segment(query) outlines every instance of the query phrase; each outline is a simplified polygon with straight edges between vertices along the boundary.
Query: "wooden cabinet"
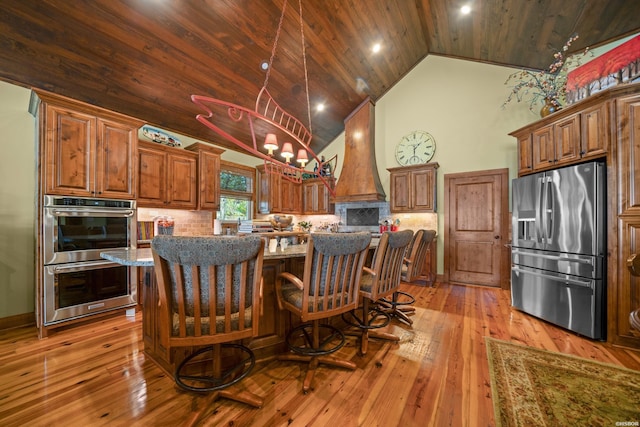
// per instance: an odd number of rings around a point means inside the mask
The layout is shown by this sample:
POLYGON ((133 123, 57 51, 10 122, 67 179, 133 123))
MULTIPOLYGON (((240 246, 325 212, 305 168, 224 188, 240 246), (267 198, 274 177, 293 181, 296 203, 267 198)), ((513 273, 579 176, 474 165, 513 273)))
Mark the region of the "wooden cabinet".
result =
POLYGON ((197 207, 201 210, 206 210, 217 211, 220 206, 220 156, 224 150, 214 147, 210 145, 198 142, 184 148, 198 154, 198 159, 197 163, 198 175, 197 207))
MULTIPOLYGON (((303 181, 302 186, 302 199, 303 201, 302 214, 332 214, 334 211, 334 206, 330 198, 330 191, 318 177, 313 179, 308 179, 303 181)), ((335 186, 335 178, 326 178, 332 188, 335 186)))
POLYGON ((390 203, 390 208, 391 212, 436 212, 436 171, 438 167, 438 163, 428 163, 430 164, 393 168, 388 169, 390 173, 390 188, 391 192, 390 203))
POLYGON ((178 148, 170 147, 144 141, 140 141, 138 151, 139 169, 138 207, 156 207, 186 209, 197 209, 197 164, 198 154, 193 152, 178 148))
POLYGON ((518 138, 518 172, 519 176, 523 175, 533 170, 532 145, 532 138, 530 133, 526 133, 518 138))
POLYGON ((137 130, 142 123, 134 119, 69 99, 41 92, 35 92, 36 99, 32 101, 32 108, 37 109, 40 121, 41 149, 41 157, 44 170, 44 194, 50 194, 89 197, 134 199, 136 195, 136 170, 137 130))
POLYGON ((631 275, 626 267, 627 257, 640 251, 640 188, 640 126, 640 83, 617 86, 598 93, 512 133, 518 142, 519 176, 598 158, 606 161, 607 179, 607 218, 606 222, 607 256, 606 286, 607 310, 607 340, 613 344, 640 348, 640 335, 632 329, 629 320, 630 312, 640 306, 640 278, 631 275), (527 169, 528 148, 526 141, 531 139, 532 167, 527 169))
POLYGON ((260 165, 256 167, 257 173, 258 188, 257 195, 257 210, 259 214, 282 213, 287 213, 294 214, 302 212, 302 191, 301 184, 293 182, 277 174, 266 173, 264 165, 260 165))
POLYGON ((547 118, 534 126, 512 133, 518 140, 518 172, 520 176, 527 174, 572 164, 594 158, 602 157, 606 155, 609 143, 609 133, 608 102, 586 108, 584 111, 577 111, 569 115, 557 113, 551 116, 557 118, 553 120, 547 118))
POLYGON ((281 180, 280 184, 282 200, 280 213, 292 213, 294 214, 302 212, 302 188, 300 183, 296 183, 281 177, 280 180, 281 180))

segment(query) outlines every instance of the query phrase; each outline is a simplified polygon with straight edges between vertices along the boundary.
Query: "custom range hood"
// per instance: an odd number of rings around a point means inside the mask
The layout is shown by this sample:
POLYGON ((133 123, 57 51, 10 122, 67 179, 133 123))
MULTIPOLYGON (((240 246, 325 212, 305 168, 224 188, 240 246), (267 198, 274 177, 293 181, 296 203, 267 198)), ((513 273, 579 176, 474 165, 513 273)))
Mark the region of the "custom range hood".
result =
POLYGON ((334 199, 335 203, 384 201, 386 197, 380 180, 376 163, 374 138, 375 128, 374 112, 375 106, 368 97, 345 121, 345 150, 343 166, 336 186, 334 199))

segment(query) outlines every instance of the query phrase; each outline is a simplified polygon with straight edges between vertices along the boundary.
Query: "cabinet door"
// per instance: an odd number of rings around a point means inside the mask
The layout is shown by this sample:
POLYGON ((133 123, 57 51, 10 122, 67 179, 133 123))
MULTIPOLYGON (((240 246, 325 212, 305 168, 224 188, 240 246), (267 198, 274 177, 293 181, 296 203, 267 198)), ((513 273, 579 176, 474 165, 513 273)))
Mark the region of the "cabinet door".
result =
POLYGON ((96 131, 96 120, 93 115, 85 114, 61 107, 46 105, 46 132, 45 185, 47 194, 55 194, 94 197, 95 160, 92 156, 95 151, 96 131))
POLYGON ((636 95, 616 100, 617 119, 616 120, 619 124, 618 147, 618 164, 619 170, 617 174, 619 178, 619 214, 623 213, 640 214, 640 173, 640 95, 636 95))
POLYGON ((391 196, 390 210, 393 212, 398 212, 407 211, 411 209, 409 194, 411 188, 410 179, 410 172, 395 172, 390 175, 391 196))
POLYGON ((411 174, 410 196, 409 199, 411 200, 410 204, 412 209, 418 211, 435 211, 434 201, 435 203, 434 191, 435 179, 434 181, 435 172, 432 168, 428 170, 414 171, 411 174))
POLYGON ((199 158, 199 209, 218 210, 220 205, 220 155, 202 151, 199 158))
POLYGON ((609 144, 609 103, 607 102, 584 110, 581 114, 581 134, 582 144, 581 155, 583 158, 598 157, 605 155, 607 153, 609 144))
POLYGON ((535 170, 544 169, 552 166, 555 159, 555 151, 553 141, 553 126, 546 126, 533 132, 532 137, 532 149, 533 169, 535 170))
POLYGON ((581 144, 580 135, 580 114, 575 114, 564 119, 554 125, 555 161, 557 165, 560 165, 574 162, 580 159, 581 144))
POLYGON ((303 182, 303 214, 312 214, 316 212, 318 207, 318 187, 316 183, 312 182, 303 182))
POLYGON ((301 200, 301 184, 295 183, 284 178, 281 178, 281 191, 282 197, 281 212, 286 213, 300 213, 302 201, 301 200))
POLYGON ((138 186, 138 196, 137 201, 139 207, 164 207, 166 196, 166 173, 165 169, 166 161, 166 153, 159 151, 140 147, 138 150, 138 169, 139 173, 138 186))
POLYGON ((101 197, 134 199, 136 195, 136 189, 137 175, 136 171, 137 129, 131 126, 103 119, 97 119, 97 143, 96 158, 97 162, 96 179, 96 194, 101 197))
POLYGON ((618 342, 623 345, 632 345, 636 347, 640 345, 640 334, 632 329, 629 320, 629 315, 631 311, 640 308, 640 278, 635 276, 631 275, 626 265, 626 260, 630 255, 640 253, 640 217, 632 217, 630 218, 624 218, 619 221, 620 239, 619 247, 620 249, 617 268, 618 274, 617 286, 612 286, 611 289, 615 289, 614 302, 608 306, 614 308, 615 313, 609 313, 610 324, 615 324, 616 331, 615 335, 617 340, 632 340, 635 342, 618 342))
POLYGON ((172 208, 196 209, 197 205, 197 163, 196 156, 185 152, 184 154, 180 153, 169 153, 167 156, 167 205, 172 208))
POLYGON ((531 134, 527 133, 526 135, 518 137, 517 143, 518 145, 518 175, 526 174, 532 172, 533 168, 532 159, 532 145, 531 134))
MULTIPOLYGON (((330 190, 321 182, 316 182, 315 185, 317 189, 316 194, 317 201, 316 213, 334 213, 333 206, 330 201, 330 190)), ((331 180, 331 184, 333 187, 333 180, 331 180)))

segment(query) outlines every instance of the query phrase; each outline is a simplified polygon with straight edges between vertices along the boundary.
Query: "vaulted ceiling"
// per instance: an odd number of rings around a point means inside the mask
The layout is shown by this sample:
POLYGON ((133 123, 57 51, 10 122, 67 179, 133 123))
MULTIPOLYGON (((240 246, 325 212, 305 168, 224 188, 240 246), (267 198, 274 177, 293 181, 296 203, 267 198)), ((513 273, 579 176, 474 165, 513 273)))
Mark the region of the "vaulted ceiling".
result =
MULTIPOLYGON (((209 96, 252 109, 266 75, 259 64, 270 59, 284 0, 3 0, 0 10, 0 79, 17 84, 43 89, 136 117, 156 126, 233 149, 236 147, 218 138, 194 118, 201 111, 190 99, 192 94, 209 96)), ((306 86, 301 45, 301 27, 304 34, 310 105, 325 102, 325 112, 311 112, 312 148, 318 152, 344 130, 344 119, 368 96, 375 102, 428 54, 527 68, 546 69, 553 55, 574 32, 581 36, 572 49, 598 46, 640 31, 640 0, 302 0, 303 22, 300 26, 298 0, 289 0, 268 82, 268 91, 282 107, 308 125, 306 86), (472 7, 470 15, 461 15, 459 9, 465 1, 472 7), (382 50, 375 55, 370 48, 377 42, 382 50)))

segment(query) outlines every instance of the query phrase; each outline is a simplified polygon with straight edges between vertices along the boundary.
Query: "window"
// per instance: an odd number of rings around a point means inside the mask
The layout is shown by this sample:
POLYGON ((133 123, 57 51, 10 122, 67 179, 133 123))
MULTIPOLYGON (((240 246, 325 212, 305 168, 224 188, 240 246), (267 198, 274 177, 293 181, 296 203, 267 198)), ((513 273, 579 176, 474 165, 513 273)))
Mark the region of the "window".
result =
POLYGON ((217 214, 217 218, 222 221, 229 221, 248 220, 253 218, 253 199, 254 191, 255 169, 227 162, 221 162, 220 185, 221 198, 220 199, 220 209, 217 214))

